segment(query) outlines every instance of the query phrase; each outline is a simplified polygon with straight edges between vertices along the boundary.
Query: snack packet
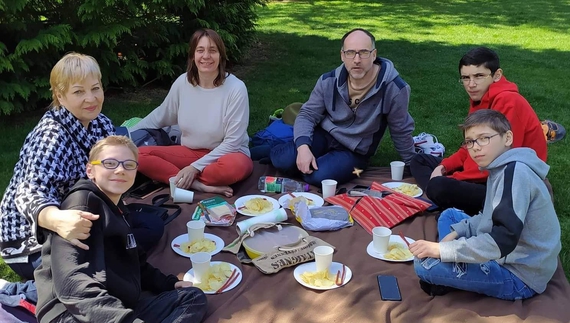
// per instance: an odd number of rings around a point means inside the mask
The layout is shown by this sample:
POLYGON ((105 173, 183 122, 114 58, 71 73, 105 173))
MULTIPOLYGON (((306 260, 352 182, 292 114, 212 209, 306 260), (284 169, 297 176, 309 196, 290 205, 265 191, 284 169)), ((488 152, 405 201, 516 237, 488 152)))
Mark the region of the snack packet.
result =
POLYGON ((207 226, 231 226, 235 220, 236 214, 236 210, 234 206, 218 196, 199 201, 192 217, 193 220, 203 220, 207 226))
POLYGON ((326 206, 314 208, 309 208, 306 202, 301 200, 295 204, 296 218, 306 230, 317 231, 333 231, 352 226, 354 222, 351 216, 343 207, 337 206, 326 206))

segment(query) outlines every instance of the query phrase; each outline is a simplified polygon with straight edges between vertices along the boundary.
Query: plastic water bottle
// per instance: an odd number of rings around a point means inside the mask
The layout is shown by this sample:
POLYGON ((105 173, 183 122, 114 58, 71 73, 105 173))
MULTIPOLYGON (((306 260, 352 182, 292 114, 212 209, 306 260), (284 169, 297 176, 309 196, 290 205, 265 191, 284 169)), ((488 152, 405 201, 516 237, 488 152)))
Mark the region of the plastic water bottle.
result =
POLYGON ((262 193, 271 192, 278 193, 301 192, 306 192, 310 190, 309 184, 302 183, 291 179, 279 177, 267 176, 261 176, 258 183, 258 188, 262 193))

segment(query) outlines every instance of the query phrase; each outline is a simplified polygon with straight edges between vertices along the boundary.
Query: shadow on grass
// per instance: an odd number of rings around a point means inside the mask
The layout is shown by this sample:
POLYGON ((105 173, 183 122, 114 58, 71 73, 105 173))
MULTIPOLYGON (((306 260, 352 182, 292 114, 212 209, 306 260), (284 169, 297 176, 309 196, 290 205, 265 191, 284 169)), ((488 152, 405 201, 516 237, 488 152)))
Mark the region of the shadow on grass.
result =
POLYGON ((548 29, 555 32, 567 33, 570 22, 570 4, 566 1, 560 0, 522 1, 480 0, 473 1, 453 0, 425 1, 403 0, 379 1, 375 0, 354 0, 350 1, 295 1, 291 5, 296 8, 284 8, 283 12, 275 8, 272 17, 281 23, 294 22, 301 22, 312 30, 320 30, 332 28, 343 28, 347 30, 351 28, 351 21, 346 22, 346 17, 354 17, 354 20, 367 21, 358 25, 373 30, 381 24, 383 29, 391 32, 414 31, 420 33, 429 33, 430 29, 438 26, 471 24, 481 27, 495 28, 499 26, 518 26, 522 25, 548 29), (380 21, 375 21, 372 14, 377 15, 380 21), (336 17, 343 18, 342 22, 337 19, 329 19, 336 17))
MULTIPOLYGON (((277 108, 281 108, 292 102, 307 100, 319 76, 341 64, 340 57, 340 41, 317 36, 303 36, 281 33, 259 33, 258 38, 266 54, 261 61, 253 55, 245 64, 244 74, 239 67, 236 73, 246 82, 250 95, 251 116, 250 123, 250 132, 260 129, 267 123, 267 116, 277 108)), ((453 45, 431 42, 414 43, 403 40, 386 40, 379 39, 377 43, 378 55, 392 60, 402 76, 412 87, 410 110, 416 121, 416 126, 419 131, 437 132, 442 127, 454 127, 462 120, 468 108, 468 99, 462 86, 458 81, 458 62, 462 55, 475 46, 471 44, 453 45)), ((553 118, 564 124, 570 124, 570 119, 564 112, 570 96, 566 88, 566 82, 555 82, 566 78, 565 70, 570 69, 570 62, 566 60, 567 52, 551 50, 537 52, 506 45, 492 47, 501 56, 501 64, 508 79, 519 84, 521 92, 535 109, 540 118, 553 118)), ((454 142, 460 142, 460 132, 456 133, 454 142)))

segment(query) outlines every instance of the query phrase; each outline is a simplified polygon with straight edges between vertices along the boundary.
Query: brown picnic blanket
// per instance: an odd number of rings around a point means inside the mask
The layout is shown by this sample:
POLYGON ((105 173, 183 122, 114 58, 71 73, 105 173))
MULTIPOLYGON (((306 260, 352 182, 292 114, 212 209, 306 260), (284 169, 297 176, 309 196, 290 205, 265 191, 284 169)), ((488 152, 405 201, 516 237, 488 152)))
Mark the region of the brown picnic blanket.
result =
MULTIPOLYGON (((303 287, 293 278, 294 267, 286 268, 275 274, 265 275, 253 266, 240 263, 234 254, 222 252, 212 257, 212 261, 228 261, 242 269, 243 279, 235 289, 218 295, 208 295, 208 311, 204 322, 297 322, 301 323, 338 322, 509 322, 570 322, 570 286, 560 265, 544 293, 524 301, 504 301, 464 291, 454 291, 444 296, 430 297, 421 290, 411 262, 403 263, 386 262, 369 256, 366 252, 366 247, 373 238, 358 223, 351 227, 332 232, 309 232, 313 235, 335 246, 334 261, 347 265, 353 272, 353 278, 343 287, 326 291, 317 291, 303 287), (381 301, 376 276, 380 274, 397 276, 403 301, 399 302, 381 301)), ((149 254, 149 262, 164 272, 181 276, 192 267, 189 258, 179 256, 170 248, 171 240, 187 231, 185 224, 190 218, 198 201, 211 195, 197 192, 193 204, 181 204, 183 211, 181 215, 167 226, 160 242, 149 254)), ((412 217, 394 228, 394 232, 402 231, 407 237, 435 241, 437 232, 435 214, 426 212, 412 217)), ((279 175, 272 167, 255 163, 253 174, 245 181, 234 186, 234 197, 228 200, 232 202, 240 196, 260 193, 257 189, 258 178, 263 175, 279 175)), ((390 168, 369 168, 361 177, 344 186, 350 188, 356 184, 370 184, 373 180, 380 183, 390 181, 390 168)), ((227 245, 237 237, 235 224, 231 227, 206 227, 206 232, 220 236, 227 245)), ((299 225, 290 213, 288 222, 299 225)), ((318 188, 312 187, 310 191, 316 193, 318 188)), ((169 192, 167 188, 156 194, 169 192)), ((238 215, 237 222, 245 216, 238 215)), ((414 182, 409 177, 406 182, 414 182)))

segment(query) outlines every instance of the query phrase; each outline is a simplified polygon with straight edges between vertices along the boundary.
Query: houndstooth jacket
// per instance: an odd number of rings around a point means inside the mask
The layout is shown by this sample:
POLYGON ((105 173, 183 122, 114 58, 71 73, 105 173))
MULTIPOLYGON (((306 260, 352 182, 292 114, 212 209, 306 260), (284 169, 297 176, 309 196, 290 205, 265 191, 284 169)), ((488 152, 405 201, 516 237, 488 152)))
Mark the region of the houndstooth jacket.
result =
POLYGON ((88 128, 84 127, 78 119, 62 106, 60 109, 51 109, 45 113, 36 126, 27 136, 19 155, 19 159, 14 168, 14 174, 10 181, 0 205, 0 254, 9 263, 11 258, 21 257, 40 251, 44 238, 41 230, 37 230, 37 218, 40 211, 47 206, 59 206, 63 197, 72 186, 80 179, 86 177, 85 167, 90 149, 98 140, 108 136, 114 134, 114 128, 110 120, 102 114, 92 121, 88 128))

